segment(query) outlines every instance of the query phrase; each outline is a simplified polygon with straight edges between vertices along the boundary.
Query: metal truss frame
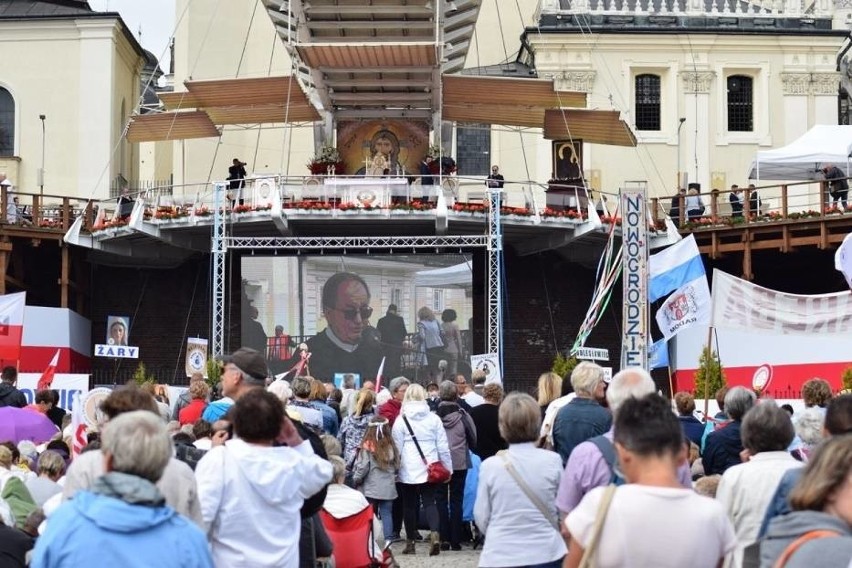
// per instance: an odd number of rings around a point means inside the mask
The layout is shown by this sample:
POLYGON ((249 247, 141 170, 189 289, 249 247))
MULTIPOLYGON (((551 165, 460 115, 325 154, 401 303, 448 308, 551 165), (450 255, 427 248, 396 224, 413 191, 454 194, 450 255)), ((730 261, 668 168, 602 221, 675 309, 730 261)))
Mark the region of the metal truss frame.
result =
MULTIPOLYGON (((214 357, 222 356, 224 346, 226 282, 225 261, 228 250, 287 250, 328 252, 345 251, 420 251, 465 248, 485 248, 488 255, 488 271, 487 294, 488 299, 486 348, 488 353, 499 353, 502 372, 502 300, 501 287, 502 265, 502 238, 499 213, 489 215, 489 235, 405 236, 295 237, 227 237, 226 232, 226 213, 222 212, 221 199, 226 187, 217 185, 212 246, 212 287, 213 301, 211 353, 214 357)), ((500 212, 500 190, 489 193, 493 211, 500 212)))

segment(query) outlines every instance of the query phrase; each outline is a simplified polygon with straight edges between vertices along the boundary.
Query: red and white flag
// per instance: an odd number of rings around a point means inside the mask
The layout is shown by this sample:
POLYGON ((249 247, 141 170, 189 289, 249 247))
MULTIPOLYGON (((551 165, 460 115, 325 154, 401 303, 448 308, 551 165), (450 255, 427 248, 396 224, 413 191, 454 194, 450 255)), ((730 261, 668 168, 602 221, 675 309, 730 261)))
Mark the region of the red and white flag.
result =
POLYGON ((26 292, 0 296, 0 361, 15 362, 19 360, 22 340, 26 292))
POLYGON ((384 367, 386 358, 384 356, 379 367, 377 374, 375 384, 375 392, 379 392, 381 389, 381 384, 383 372, 384 367))
POLYGON ((58 364, 61 350, 58 348, 55 354, 49 364, 39 379, 37 386, 37 390, 49 389, 53 381, 58 364))
POLYGON ((87 444, 87 425, 84 417, 83 404, 79 392, 75 392, 72 399, 72 452, 74 456, 79 455, 87 444))

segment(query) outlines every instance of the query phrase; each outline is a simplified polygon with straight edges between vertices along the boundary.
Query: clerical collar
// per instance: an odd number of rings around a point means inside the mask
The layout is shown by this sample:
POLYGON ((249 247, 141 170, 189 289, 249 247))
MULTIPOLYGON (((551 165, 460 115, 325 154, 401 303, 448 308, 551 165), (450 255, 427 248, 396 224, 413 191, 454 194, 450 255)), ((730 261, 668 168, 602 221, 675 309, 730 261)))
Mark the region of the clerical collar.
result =
POLYGON ((327 336, 332 343, 341 349, 345 351, 350 353, 355 351, 358 347, 358 345, 353 345, 345 343, 342 341, 335 335, 330 327, 327 327, 325 331, 327 336))

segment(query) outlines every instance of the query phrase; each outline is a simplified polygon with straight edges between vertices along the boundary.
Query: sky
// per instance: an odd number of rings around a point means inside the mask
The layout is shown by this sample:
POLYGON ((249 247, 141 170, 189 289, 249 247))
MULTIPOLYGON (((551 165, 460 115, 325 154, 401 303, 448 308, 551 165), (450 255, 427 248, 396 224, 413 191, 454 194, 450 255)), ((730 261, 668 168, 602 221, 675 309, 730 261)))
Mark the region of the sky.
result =
POLYGON ((118 12, 135 37, 139 39, 141 29, 141 43, 143 47, 151 52, 160 59, 160 67, 164 72, 168 72, 169 66, 169 58, 168 45, 175 26, 175 0, 88 0, 92 10, 118 12))

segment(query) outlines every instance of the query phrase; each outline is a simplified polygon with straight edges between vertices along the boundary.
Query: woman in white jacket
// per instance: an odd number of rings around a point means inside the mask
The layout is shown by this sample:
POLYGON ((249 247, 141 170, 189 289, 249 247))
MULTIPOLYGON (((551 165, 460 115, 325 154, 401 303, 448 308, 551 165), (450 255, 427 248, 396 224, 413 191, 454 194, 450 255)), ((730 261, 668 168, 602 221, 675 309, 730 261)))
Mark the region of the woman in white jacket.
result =
POLYGON ((452 462, 446 434, 441 419, 430 411, 427 403, 425 391, 421 385, 411 384, 406 391, 399 418, 395 421, 392 431, 393 438, 401 456, 399 479, 401 484, 404 507, 404 522, 407 540, 403 554, 414 554, 415 548, 413 537, 416 533, 420 500, 422 501, 430 531, 430 557, 440 553, 439 519, 436 503, 436 486, 427 482, 427 470, 426 463, 441 462, 448 470, 452 472, 452 462), (426 464, 422 459, 412 436, 412 431, 425 457, 426 464))

